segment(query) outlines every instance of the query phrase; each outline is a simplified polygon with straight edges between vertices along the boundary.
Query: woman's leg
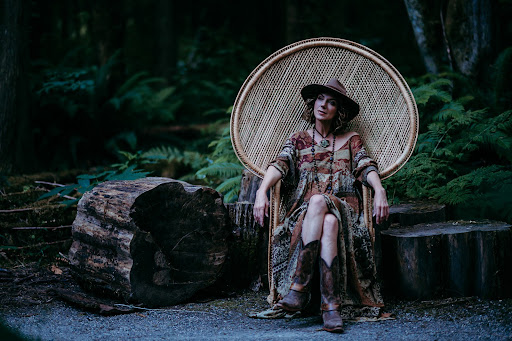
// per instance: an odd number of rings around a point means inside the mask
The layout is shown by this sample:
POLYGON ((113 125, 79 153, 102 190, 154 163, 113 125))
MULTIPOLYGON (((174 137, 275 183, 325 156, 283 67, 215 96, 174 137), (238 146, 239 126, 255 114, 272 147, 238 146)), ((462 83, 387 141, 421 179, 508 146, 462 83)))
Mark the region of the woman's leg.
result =
POLYGON ((300 243, 300 250, 297 261, 297 264, 290 289, 287 295, 277 303, 277 306, 285 310, 293 312, 303 309, 309 301, 310 297, 310 286, 318 256, 318 252, 320 244, 320 238, 322 234, 322 227, 324 223, 324 217, 328 211, 323 196, 319 195, 315 195, 310 200, 308 207, 302 226, 302 237, 300 243))
POLYGON ((332 214, 329 213, 324 216, 324 220, 320 245, 320 286, 322 302, 321 308, 322 312, 322 316, 324 324, 323 329, 330 332, 343 332, 343 323, 339 312, 340 304, 339 286, 340 284, 339 264, 337 255, 338 251, 337 246, 339 227, 337 218, 332 214))
POLYGON ((338 226, 338 221, 336 217, 332 214, 328 213, 329 214, 325 214, 323 224, 322 233, 320 241, 320 255, 322 259, 324 259, 328 266, 330 266, 334 258, 337 254, 338 226))
POLYGON ((327 205, 323 196, 321 195, 313 195, 310 199, 308 207, 302 226, 302 239, 305 245, 312 241, 321 239, 322 234, 322 229, 324 222, 324 218, 328 210, 327 205))

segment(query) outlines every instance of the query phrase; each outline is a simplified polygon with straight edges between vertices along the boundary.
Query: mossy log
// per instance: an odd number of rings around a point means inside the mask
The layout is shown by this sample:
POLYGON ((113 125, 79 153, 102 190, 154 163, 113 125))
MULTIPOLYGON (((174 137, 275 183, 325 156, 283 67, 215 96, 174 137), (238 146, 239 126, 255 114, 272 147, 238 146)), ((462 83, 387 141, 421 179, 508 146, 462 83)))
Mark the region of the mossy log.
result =
POLYGON ((176 304, 190 297, 199 290, 211 285, 220 275, 228 250, 227 241, 230 231, 229 215, 220 195, 212 189, 166 178, 153 178, 130 181, 111 181, 100 184, 91 191, 84 194, 78 205, 78 212, 72 228, 73 243, 69 253, 72 270, 78 281, 86 287, 97 292, 109 293, 128 301, 143 303, 147 306, 162 306, 176 304))
POLYGON ((411 299, 428 299, 442 295, 449 296, 470 296, 474 295, 487 298, 511 297, 510 288, 512 284, 512 268, 508 263, 512 256, 512 232, 510 224, 495 222, 446 222, 433 224, 420 224, 410 228, 392 229, 382 232, 383 273, 387 290, 395 295, 411 299))

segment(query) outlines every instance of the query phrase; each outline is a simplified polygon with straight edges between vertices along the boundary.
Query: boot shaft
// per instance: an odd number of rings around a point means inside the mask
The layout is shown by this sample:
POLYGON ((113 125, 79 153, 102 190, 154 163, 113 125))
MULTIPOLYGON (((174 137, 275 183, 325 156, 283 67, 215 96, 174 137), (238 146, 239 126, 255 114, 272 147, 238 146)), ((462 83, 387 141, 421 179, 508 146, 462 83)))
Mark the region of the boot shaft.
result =
POLYGON ((322 311, 327 311, 338 310, 340 306, 340 302, 339 285, 340 281, 339 266, 338 256, 335 256, 331 263, 330 268, 324 259, 320 258, 320 287, 322 303, 321 308, 322 311))

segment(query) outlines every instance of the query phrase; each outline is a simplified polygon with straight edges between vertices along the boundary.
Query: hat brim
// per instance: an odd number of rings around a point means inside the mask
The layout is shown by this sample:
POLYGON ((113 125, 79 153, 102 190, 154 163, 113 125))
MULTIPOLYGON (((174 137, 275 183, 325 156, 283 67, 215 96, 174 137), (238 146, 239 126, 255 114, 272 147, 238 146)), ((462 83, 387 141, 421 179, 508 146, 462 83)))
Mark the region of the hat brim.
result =
POLYGON ((311 98, 315 98, 318 94, 323 93, 328 93, 334 96, 340 100, 343 107, 348 116, 345 121, 349 121, 358 115, 359 111, 359 105, 349 97, 338 91, 329 87, 319 84, 311 84, 304 87, 301 91, 301 95, 304 100, 311 98))

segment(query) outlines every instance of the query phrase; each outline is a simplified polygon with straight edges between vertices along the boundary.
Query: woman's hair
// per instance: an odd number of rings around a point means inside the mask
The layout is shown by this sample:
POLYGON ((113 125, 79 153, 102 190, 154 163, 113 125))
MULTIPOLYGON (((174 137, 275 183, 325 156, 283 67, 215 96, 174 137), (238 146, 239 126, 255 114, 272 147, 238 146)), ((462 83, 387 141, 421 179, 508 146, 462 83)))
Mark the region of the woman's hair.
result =
MULTIPOLYGON (((348 123, 345 119, 347 115, 342 105, 342 101, 336 97, 337 111, 337 115, 334 119, 334 126, 333 133, 336 134, 343 132, 346 128, 348 123)), ((305 101, 306 107, 302 115, 302 119, 311 124, 315 124, 314 108, 314 104, 319 94, 306 99, 305 101)))

